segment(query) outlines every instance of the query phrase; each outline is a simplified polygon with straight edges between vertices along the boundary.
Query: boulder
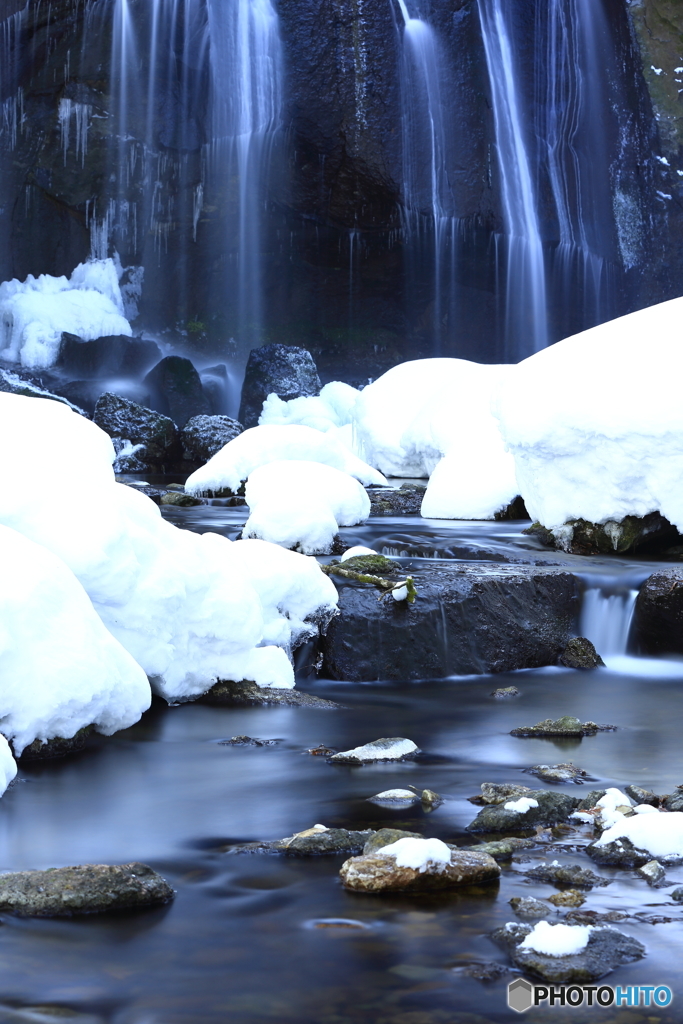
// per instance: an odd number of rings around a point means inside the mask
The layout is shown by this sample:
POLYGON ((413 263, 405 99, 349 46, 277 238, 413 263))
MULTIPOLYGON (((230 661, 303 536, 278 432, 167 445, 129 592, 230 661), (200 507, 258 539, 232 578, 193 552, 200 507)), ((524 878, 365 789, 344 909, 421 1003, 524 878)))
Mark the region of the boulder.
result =
POLYGON ((199 374, 190 360, 180 356, 174 355, 164 357, 144 377, 143 384, 150 390, 150 403, 155 409, 171 418, 181 430, 193 417, 211 414, 210 403, 204 391, 199 374))
POLYGON ((205 463, 217 452, 242 432, 243 428, 239 422, 225 415, 199 415, 188 420, 181 432, 180 437, 183 448, 183 458, 194 462, 205 463))
POLYGON ((646 850, 636 848, 629 838, 623 837, 601 846, 592 843, 585 848, 585 852, 598 864, 609 866, 630 867, 641 867, 648 863, 652 860, 652 855, 646 850))
POLYGON ((497 880, 500 874, 500 868, 494 859, 484 853, 461 849, 451 849, 450 863, 423 870, 398 865, 395 857, 377 852, 351 858, 342 865, 340 876, 344 886, 355 891, 373 893, 384 892, 441 890, 468 885, 474 885, 497 880))
POLYGON ((177 430, 172 420, 154 411, 111 393, 105 393, 97 401, 93 418, 95 423, 113 438, 130 441, 132 445, 142 444, 145 450, 134 453, 139 461, 148 467, 162 470, 177 462, 180 451, 177 430))
POLYGON ((598 653, 591 641, 583 637, 575 637, 570 639, 560 657, 560 663, 567 668, 582 670, 592 669, 604 665, 604 661, 598 653))
POLYGON ((566 646, 578 607, 578 587, 576 578, 568 572, 554 569, 500 566, 484 568, 456 563, 442 563, 409 569, 419 596, 413 604, 388 600, 379 602, 374 589, 335 577, 340 596, 340 614, 333 619, 321 644, 323 671, 328 678, 361 681, 441 678, 456 674, 500 672, 554 664, 566 646))
POLYGON ((639 592, 635 607, 633 635, 638 648, 642 653, 658 655, 663 654, 683 654, 683 569, 672 568, 656 572, 645 580, 639 592))
POLYGON ((387 828, 382 828, 373 833, 366 841, 362 851, 363 855, 369 855, 404 838, 410 838, 423 839, 424 835, 417 833, 399 829, 387 828))
POLYGON ((656 860, 652 860, 637 869, 637 873, 650 885, 654 887, 658 887, 665 882, 665 868, 656 860))
POLYGON ((63 332, 57 365, 74 377, 85 379, 120 375, 126 377, 138 377, 146 370, 161 358, 161 350, 154 341, 124 336, 109 336, 87 341, 68 333, 63 332))
POLYGON ((507 803, 518 806, 507 807, 504 803, 484 806, 474 821, 467 826, 469 832, 496 832, 515 831, 533 828, 538 825, 546 826, 565 821, 569 818, 579 801, 570 795, 558 792, 542 791, 530 791, 529 794, 518 799, 514 798, 507 803))
POLYGON ((23 917, 65 916, 142 907, 166 903, 174 897, 173 890, 163 878, 145 864, 131 863, 119 866, 91 865, 57 868, 40 871, 23 871, 0 875, 0 912, 7 912, 23 917))
POLYGON ((270 852, 299 857, 346 854, 351 855, 361 852, 369 837, 374 834, 372 830, 354 831, 338 828, 330 828, 320 825, 316 825, 292 836, 271 842, 249 843, 234 848, 234 852, 270 852))
POLYGON ((541 953, 529 948, 523 948, 522 944, 534 929, 528 924, 511 922, 493 932, 492 938, 507 949, 514 964, 526 973, 531 973, 552 984, 584 984, 597 980, 616 968, 639 959, 645 955, 645 947, 635 939, 609 927, 595 927, 590 931, 586 946, 580 951, 570 955, 556 956, 541 953))
POLYGON ((238 418, 246 429, 257 425, 262 411, 263 403, 270 393, 275 393, 284 401, 305 396, 319 395, 321 384, 313 357, 307 349, 281 344, 271 344, 250 350, 242 390, 238 418))
POLYGON ((610 884, 611 880, 597 875, 590 870, 576 865, 561 865, 557 863, 547 864, 543 863, 532 868, 526 872, 526 877, 542 882, 559 886, 569 886, 573 888, 580 888, 591 889, 596 886, 605 886, 610 884))
POLYGON ((573 737, 580 738, 587 735, 595 735, 598 731, 613 731, 616 727, 612 726, 598 725, 593 722, 582 723, 573 716, 564 716, 556 720, 546 719, 533 726, 521 727, 511 730, 511 735, 519 737, 573 737))

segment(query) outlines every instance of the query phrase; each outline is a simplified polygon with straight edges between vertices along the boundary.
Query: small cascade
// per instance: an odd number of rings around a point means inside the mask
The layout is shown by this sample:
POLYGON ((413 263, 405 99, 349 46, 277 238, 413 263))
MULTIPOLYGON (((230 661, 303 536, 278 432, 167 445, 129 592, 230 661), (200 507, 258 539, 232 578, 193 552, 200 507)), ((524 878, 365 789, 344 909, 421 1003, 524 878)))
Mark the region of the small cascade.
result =
POLYGON ((401 81, 403 161, 404 230, 407 244, 410 277, 414 280, 421 272, 429 274, 432 289, 430 317, 435 344, 435 355, 439 355, 444 326, 449 318, 449 303, 459 224, 449 173, 454 154, 453 130, 448 118, 448 108, 444 94, 449 70, 437 32, 425 19, 411 16, 406 0, 398 0, 403 22, 401 81))
POLYGON ((607 663, 611 657, 627 655, 628 641, 634 614, 638 590, 629 584, 614 590, 614 580, 597 583, 591 580, 584 594, 581 615, 581 633, 594 644, 596 649, 607 663))
POLYGON ((226 282, 236 315, 235 326, 239 341, 259 345, 262 325, 262 283, 263 211, 265 204, 265 188, 280 124, 283 89, 282 56, 277 13, 270 0, 208 0, 213 104, 211 162, 213 174, 222 179, 226 190, 237 189, 230 201, 232 209, 228 218, 226 246, 229 254, 229 278, 226 282))
POLYGON ((531 152, 524 128, 526 117, 514 56, 516 49, 504 14, 508 6, 501 0, 478 0, 480 18, 493 103, 498 159, 501 178, 501 193, 506 235, 506 336, 511 360, 522 358, 545 347, 549 340, 545 258, 539 224, 535 178, 531 152))

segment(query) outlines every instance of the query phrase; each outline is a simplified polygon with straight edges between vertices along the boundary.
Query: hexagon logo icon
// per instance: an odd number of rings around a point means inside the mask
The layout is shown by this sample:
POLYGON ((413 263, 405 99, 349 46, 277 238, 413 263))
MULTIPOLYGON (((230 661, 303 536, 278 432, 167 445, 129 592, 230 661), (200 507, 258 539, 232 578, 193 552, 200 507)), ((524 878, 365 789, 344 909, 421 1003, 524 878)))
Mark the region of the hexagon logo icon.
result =
POLYGON ((508 1006, 517 1012, 521 1013, 527 1011, 533 1004, 533 986, 523 978, 519 978, 508 985, 508 1006))

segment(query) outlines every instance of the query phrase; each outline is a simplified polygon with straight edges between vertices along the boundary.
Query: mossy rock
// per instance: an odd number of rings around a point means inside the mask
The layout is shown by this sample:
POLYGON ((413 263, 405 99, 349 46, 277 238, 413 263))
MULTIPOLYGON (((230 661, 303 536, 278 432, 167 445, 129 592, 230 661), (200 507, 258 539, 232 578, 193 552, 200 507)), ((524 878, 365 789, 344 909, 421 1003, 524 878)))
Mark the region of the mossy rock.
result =
POLYGON ((358 555, 343 561, 340 565, 345 569, 364 574, 379 576, 386 576, 402 571, 401 566, 385 556, 377 554, 371 555, 358 555))
POLYGON ((95 731, 93 725, 81 728, 72 738, 53 737, 44 742, 38 738, 25 748, 19 756, 21 761, 54 759, 62 757, 79 752, 84 748, 87 740, 95 731))

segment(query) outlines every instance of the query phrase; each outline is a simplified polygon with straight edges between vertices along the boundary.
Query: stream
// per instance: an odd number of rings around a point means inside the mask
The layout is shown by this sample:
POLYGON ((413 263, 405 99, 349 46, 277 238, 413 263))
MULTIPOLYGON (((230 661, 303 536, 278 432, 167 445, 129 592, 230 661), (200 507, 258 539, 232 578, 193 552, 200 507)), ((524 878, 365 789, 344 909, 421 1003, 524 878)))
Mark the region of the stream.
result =
MULTIPOLYGON (((481 1024, 515 1019, 505 1002, 511 974, 484 984, 462 970, 475 962, 509 962, 487 935, 515 916, 507 902, 515 895, 549 896, 555 888, 523 877, 532 862, 552 859, 594 867, 580 851, 591 839, 583 824, 559 838, 547 832, 536 847, 504 865, 499 884, 445 894, 375 896, 346 892, 337 878, 344 856, 300 859, 225 851, 232 842, 278 839, 318 823, 347 828, 400 827, 465 845, 481 840, 464 831, 478 811, 468 800, 485 781, 544 786, 523 769, 541 763, 572 761, 591 775, 583 790, 634 783, 664 794, 682 782, 683 662, 639 658, 628 652, 628 630, 638 586, 660 563, 624 558, 584 559, 541 550, 522 533, 525 523, 457 523, 385 517, 342 531, 345 540, 413 561, 440 558, 527 560, 571 565, 584 585, 582 629, 604 656, 608 667, 585 673, 553 668, 405 684, 348 684, 305 678, 302 689, 342 703, 342 710, 274 706, 237 709, 155 703, 140 723, 68 759, 24 765, 0 805, 1 871, 95 862, 145 861, 166 877, 178 893, 172 905, 140 913, 44 921, 4 917, 0 929, 0 1020, 10 1022, 72 1021, 76 1024, 295 1024, 481 1024), (411 762, 356 767, 332 765, 307 751, 320 744, 344 750, 381 736, 407 736, 423 751, 411 762), (565 714, 617 725, 619 729, 578 740, 513 738, 509 729, 565 714), (437 791, 445 800, 437 810, 380 808, 367 799, 378 791, 412 785, 437 791), (230 746, 224 742, 237 734, 278 741, 270 746, 230 746), (494 700, 492 689, 513 685, 521 691, 515 700, 494 700)), ((632 917, 617 926, 646 945, 647 957, 608 976, 607 985, 670 984, 675 1001, 665 1010, 531 1010, 530 1021, 677 1022, 683 907, 627 870, 598 868, 613 883, 589 892, 583 910, 627 910, 632 917)), ((163 512, 175 525, 237 537, 246 511, 217 505, 163 512)), ((683 866, 666 869, 669 883, 683 884, 683 866)), ((577 796, 582 789, 568 784, 560 788, 577 796)))

